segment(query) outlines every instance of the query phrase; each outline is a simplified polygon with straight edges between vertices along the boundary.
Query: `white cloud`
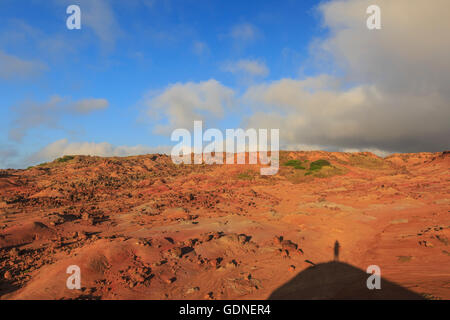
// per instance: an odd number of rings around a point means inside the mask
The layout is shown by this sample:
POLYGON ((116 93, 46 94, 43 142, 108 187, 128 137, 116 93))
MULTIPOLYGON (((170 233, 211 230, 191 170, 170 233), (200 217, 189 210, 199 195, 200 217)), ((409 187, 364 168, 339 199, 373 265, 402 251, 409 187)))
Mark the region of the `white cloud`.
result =
POLYGON ((210 50, 207 44, 203 42, 199 41, 196 41, 193 43, 192 50, 196 55, 200 56, 211 53, 210 52, 210 50))
POLYGON ((235 94, 233 90, 224 86, 214 79, 196 83, 191 82, 174 84, 167 87, 164 91, 157 94, 151 94, 149 99, 145 102, 149 116, 155 121, 163 119, 168 123, 164 124, 159 123, 156 127, 156 132, 161 133, 167 133, 176 128, 191 128, 194 120, 220 119, 224 114, 224 109, 233 106, 235 94))
POLYGON ((107 100, 105 99, 84 99, 73 103, 71 107, 73 110, 81 114, 87 114, 94 111, 98 110, 102 110, 107 108, 109 104, 107 100))
POLYGON ((15 56, 7 54, 4 51, 0 50, 0 78, 5 80, 25 78, 35 76, 47 70, 49 68, 43 63, 38 61, 32 60, 27 60, 21 59, 15 56))
POLYGON ((232 27, 229 35, 235 40, 245 42, 249 42, 254 40, 260 36, 260 32, 259 31, 255 26, 249 23, 242 23, 232 26, 232 27))
POLYGON ((69 99, 55 95, 50 97, 48 101, 43 102, 43 103, 31 100, 24 101, 17 105, 12 107, 11 110, 15 115, 12 119, 12 125, 9 132, 9 137, 15 141, 21 141, 31 128, 44 127, 55 129, 59 128, 61 118, 65 115, 69 114, 76 115, 85 115, 95 111, 104 109, 108 107, 108 101, 104 99, 85 99, 77 101, 72 101, 69 99))
POLYGON ((83 22, 86 26, 90 27, 103 43, 113 46, 118 35, 122 32, 116 20, 115 15, 112 8, 108 2, 104 0, 84 0, 82 4, 83 8, 83 22))
POLYGON ((135 146, 115 146, 105 142, 98 143, 92 142, 70 142, 66 139, 62 139, 51 143, 29 157, 28 162, 35 163, 51 161, 59 157, 66 155, 86 155, 107 157, 118 156, 122 157, 126 156, 159 153, 170 153, 171 147, 166 146, 152 147, 139 145, 135 146))
POLYGON ((227 62, 221 67, 224 71, 233 73, 234 74, 242 74, 252 76, 266 77, 269 73, 269 69, 263 61, 244 59, 232 62, 227 62))
MULTIPOLYGON (((80 6, 81 10, 82 29, 87 28, 91 29, 98 38, 104 47, 110 49, 114 47, 117 39, 123 32, 118 23, 110 1, 104 0, 79 0, 74 3, 80 6)), ((74 4, 72 0, 54 0, 66 6, 74 4)))

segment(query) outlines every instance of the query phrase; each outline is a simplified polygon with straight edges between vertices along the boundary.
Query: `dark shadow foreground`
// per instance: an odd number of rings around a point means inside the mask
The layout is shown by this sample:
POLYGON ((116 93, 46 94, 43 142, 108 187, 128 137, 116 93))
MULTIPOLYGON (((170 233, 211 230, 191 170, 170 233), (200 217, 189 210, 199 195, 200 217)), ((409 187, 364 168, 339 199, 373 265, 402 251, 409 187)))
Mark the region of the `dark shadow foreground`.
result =
POLYGON ((294 278, 277 289, 270 295, 269 299, 276 300, 342 299, 360 299, 364 300, 381 299, 389 300, 392 299, 424 300, 422 296, 381 277, 381 289, 368 290, 367 285, 367 279, 372 275, 351 265, 345 263, 334 261, 313 266, 301 272, 294 278))

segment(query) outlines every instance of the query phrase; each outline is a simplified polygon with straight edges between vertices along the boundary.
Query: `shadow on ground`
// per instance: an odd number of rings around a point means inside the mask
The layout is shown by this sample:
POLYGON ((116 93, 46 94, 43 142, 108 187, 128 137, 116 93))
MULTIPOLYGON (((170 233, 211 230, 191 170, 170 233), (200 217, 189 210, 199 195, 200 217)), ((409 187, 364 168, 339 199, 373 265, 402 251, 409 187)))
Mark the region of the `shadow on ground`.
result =
POLYGON ((1 301, 1 296, 15 291, 19 289, 19 286, 17 286, 8 281, 0 280, 0 299, 1 301))
POLYGON ((368 290, 367 285, 367 280, 371 275, 360 269, 348 264, 336 261, 324 263, 313 266, 301 272, 291 280, 277 289, 270 295, 269 299, 278 300, 341 299, 360 299, 364 300, 381 299, 394 299, 423 300, 424 297, 401 286, 385 279, 381 278, 381 289, 368 290))

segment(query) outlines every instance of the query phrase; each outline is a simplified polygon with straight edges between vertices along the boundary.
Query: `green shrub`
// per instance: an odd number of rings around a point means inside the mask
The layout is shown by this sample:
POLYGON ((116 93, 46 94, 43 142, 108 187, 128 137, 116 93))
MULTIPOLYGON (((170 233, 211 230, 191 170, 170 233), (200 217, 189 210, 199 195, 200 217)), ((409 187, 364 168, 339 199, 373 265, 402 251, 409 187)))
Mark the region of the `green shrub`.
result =
POLYGON ((56 162, 61 163, 67 162, 74 159, 74 156, 72 156, 66 155, 62 157, 55 160, 56 162))
POLYGON ((284 163, 284 166, 293 166, 301 164, 302 163, 298 160, 288 160, 288 161, 284 163))
POLYGON ((289 160, 283 164, 285 165, 283 166, 290 166, 296 169, 300 169, 304 170, 306 168, 302 166, 302 162, 299 160, 289 160))
POLYGON ((321 160, 317 160, 311 163, 310 166, 309 170, 312 171, 317 171, 321 169, 322 167, 327 166, 331 166, 330 162, 326 160, 320 159, 321 160))

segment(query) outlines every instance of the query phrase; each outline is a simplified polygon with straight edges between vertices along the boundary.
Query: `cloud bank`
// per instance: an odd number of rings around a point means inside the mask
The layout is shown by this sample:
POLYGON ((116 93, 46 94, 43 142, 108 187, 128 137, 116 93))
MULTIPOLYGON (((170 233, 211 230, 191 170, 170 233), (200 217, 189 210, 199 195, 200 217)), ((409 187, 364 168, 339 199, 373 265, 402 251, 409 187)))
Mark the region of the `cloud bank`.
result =
MULTIPOLYGON (((323 28, 328 29, 328 36, 311 42, 311 54, 318 59, 326 62, 327 70, 321 74, 306 78, 285 78, 269 82, 250 85, 242 96, 236 97, 233 90, 222 85, 215 80, 197 83, 179 83, 169 87, 149 101, 148 105, 150 113, 157 111, 165 115, 166 124, 159 125, 156 132, 166 133, 176 128, 191 127, 193 120, 205 120, 209 115, 218 118, 224 115, 225 106, 235 99, 242 105, 252 107, 253 113, 243 121, 242 126, 249 128, 280 128, 281 145, 332 150, 371 150, 384 155, 390 152, 406 152, 437 151, 448 149, 450 104, 450 38, 439 36, 443 30, 450 30, 450 20, 445 16, 450 9, 450 1, 438 0, 431 4, 417 0, 380 0, 376 2, 381 8, 382 30, 369 30, 366 25, 366 9, 373 1, 357 0, 339 0, 322 3, 317 8, 322 17, 323 28)), ((232 73, 266 77, 269 71, 266 65, 256 60, 240 60, 224 64, 221 69, 232 73)), ((258 29, 248 23, 233 26, 230 34, 234 39, 244 41, 255 40, 258 29)))
POLYGON ((424 1, 398 0, 394 1, 384 0, 376 1, 381 9, 382 30, 367 30, 365 10, 373 1, 349 0, 323 3, 319 7, 324 26, 329 29, 329 36, 312 44, 312 54, 327 58, 338 71, 336 74, 326 74, 304 79, 283 79, 249 87, 244 96, 245 101, 253 106, 255 113, 245 121, 249 127, 268 127, 281 128, 280 133, 285 143, 323 146, 329 148, 341 149, 345 148, 364 149, 371 148, 390 151, 412 152, 425 151, 438 151, 448 148, 450 107, 450 38, 441 36, 442 30, 450 30, 450 20, 445 16, 450 10, 450 2, 443 0, 433 1, 433 5, 424 1))

